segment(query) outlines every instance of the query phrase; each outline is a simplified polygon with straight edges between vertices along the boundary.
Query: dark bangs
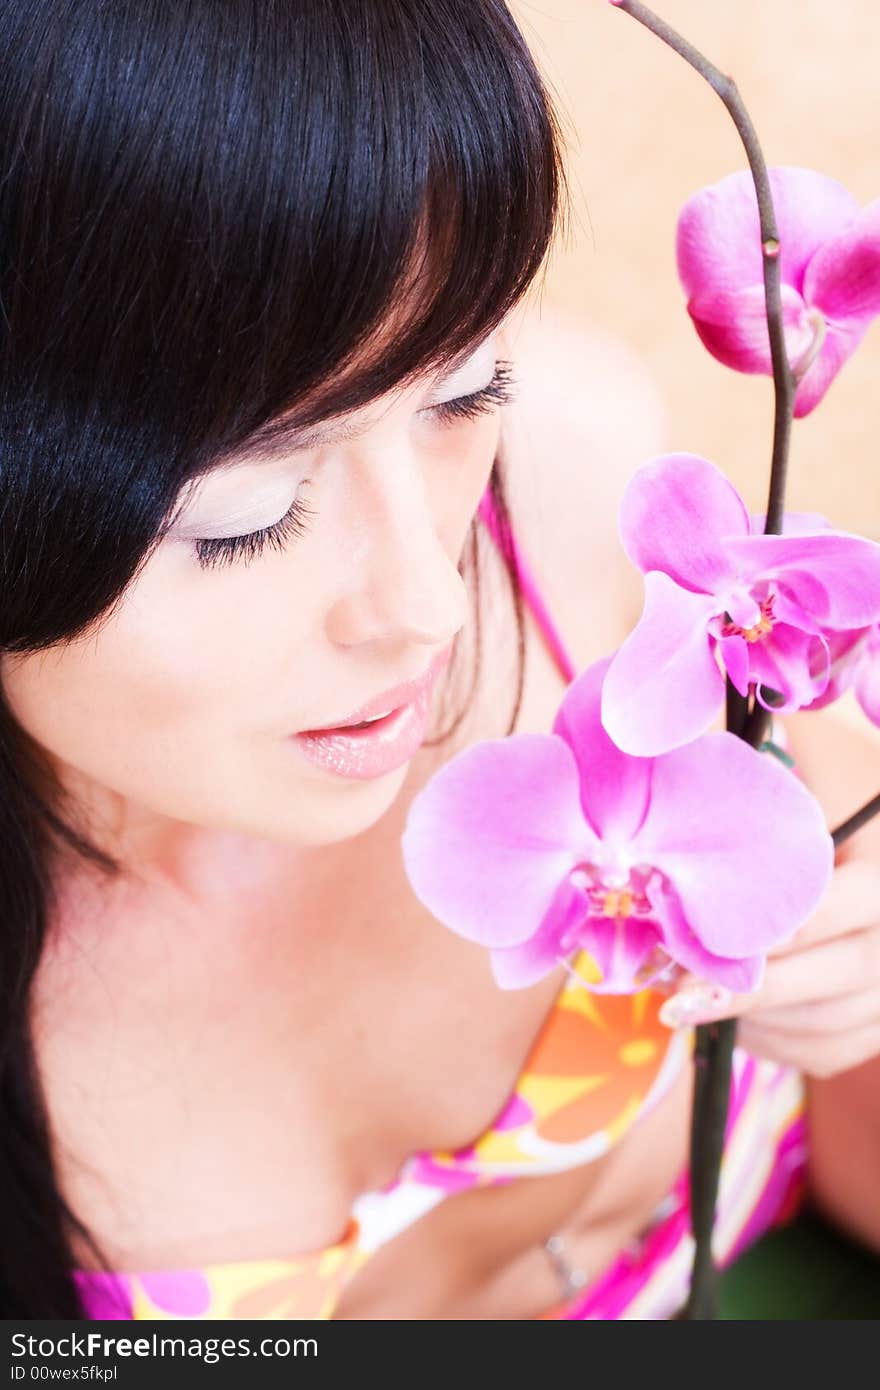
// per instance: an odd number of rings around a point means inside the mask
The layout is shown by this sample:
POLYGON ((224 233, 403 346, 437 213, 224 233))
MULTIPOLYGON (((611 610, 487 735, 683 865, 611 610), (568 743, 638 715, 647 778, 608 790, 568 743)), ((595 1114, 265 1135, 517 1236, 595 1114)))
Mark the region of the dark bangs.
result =
POLYGON ((0 128, 3 141, 0 387, 2 647, 25 650, 76 634, 118 597, 154 541, 182 483, 246 443, 272 433, 282 415, 304 425, 362 405, 424 370, 445 365, 493 330, 541 267, 560 210, 562 181, 556 121, 523 39, 499 0, 34 0, 3 11, 0 128))

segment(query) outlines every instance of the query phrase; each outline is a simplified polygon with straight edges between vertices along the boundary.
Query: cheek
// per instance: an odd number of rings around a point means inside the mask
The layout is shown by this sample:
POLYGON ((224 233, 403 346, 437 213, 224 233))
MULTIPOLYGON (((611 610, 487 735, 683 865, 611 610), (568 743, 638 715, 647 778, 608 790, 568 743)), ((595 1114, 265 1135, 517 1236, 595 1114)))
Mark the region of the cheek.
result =
POLYGON ((77 644, 29 658, 5 679, 6 691, 13 713, 28 733, 57 758, 118 791, 135 790, 151 767, 155 773, 179 757, 194 732, 196 711, 211 717, 210 692, 204 688, 196 655, 150 643, 132 644, 124 621, 108 629, 95 646, 77 644))
POLYGON ((151 561, 109 620, 88 638, 28 657, 4 669, 4 685, 12 711, 27 732, 57 758, 116 791, 155 802, 171 795, 175 813, 180 796, 243 776, 255 749, 286 726, 297 727, 297 683, 285 668, 298 653, 300 672, 308 663, 296 630, 298 608, 292 599, 296 581, 282 555, 271 557, 276 563, 202 573, 176 549, 151 561), (278 584, 290 585, 291 603, 281 603, 278 584))
POLYGON ((452 431, 453 438, 439 451, 433 474, 437 511, 441 524, 441 532, 448 541, 449 554, 457 553, 464 541, 488 482, 500 445, 501 420, 499 415, 482 417, 459 431, 452 431))
POLYGON ((465 464, 465 472, 471 483, 471 490, 478 500, 485 488, 500 446, 502 418, 500 412, 480 419, 472 423, 472 434, 467 446, 465 464))

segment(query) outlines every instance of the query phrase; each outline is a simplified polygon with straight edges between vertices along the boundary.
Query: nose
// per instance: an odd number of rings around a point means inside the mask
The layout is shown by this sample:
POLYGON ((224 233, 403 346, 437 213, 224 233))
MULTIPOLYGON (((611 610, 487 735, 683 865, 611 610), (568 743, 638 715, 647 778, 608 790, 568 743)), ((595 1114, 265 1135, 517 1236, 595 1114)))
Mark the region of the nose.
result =
POLYGON ((327 628, 332 641, 347 646, 373 642, 389 645, 415 642, 436 647, 447 644, 465 624, 470 609, 466 586, 444 543, 441 522, 443 511, 425 480, 417 458, 405 449, 391 457, 391 452, 359 471, 357 481, 351 481, 352 508, 347 509, 346 530, 343 540, 349 584, 330 610, 327 628))

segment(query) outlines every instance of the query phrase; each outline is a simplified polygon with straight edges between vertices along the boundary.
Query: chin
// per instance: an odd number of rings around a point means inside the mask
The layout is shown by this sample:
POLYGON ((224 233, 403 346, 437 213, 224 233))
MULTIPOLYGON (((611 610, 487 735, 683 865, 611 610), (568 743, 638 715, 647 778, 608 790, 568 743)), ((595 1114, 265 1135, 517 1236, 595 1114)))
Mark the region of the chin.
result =
POLYGON ((268 824, 265 819, 266 805, 261 806, 261 827, 254 832, 266 837, 305 848, 319 848, 350 840, 371 829, 388 811, 398 798, 408 775, 410 762, 380 777, 359 780, 327 775, 322 780, 322 785, 311 783, 294 793, 293 806, 289 796, 278 802, 276 813, 268 824))

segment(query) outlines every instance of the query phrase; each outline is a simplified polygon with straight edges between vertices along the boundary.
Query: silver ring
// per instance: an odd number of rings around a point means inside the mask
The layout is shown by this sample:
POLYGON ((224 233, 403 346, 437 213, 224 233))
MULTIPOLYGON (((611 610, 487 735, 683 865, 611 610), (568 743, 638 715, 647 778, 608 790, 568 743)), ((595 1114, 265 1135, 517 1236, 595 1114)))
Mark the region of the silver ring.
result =
POLYGON ((589 1275, 583 1270, 572 1266, 565 1256, 565 1244, 561 1236, 553 1233, 544 1243, 544 1247, 562 1283, 564 1293, 567 1298, 579 1292, 588 1283, 589 1275))

